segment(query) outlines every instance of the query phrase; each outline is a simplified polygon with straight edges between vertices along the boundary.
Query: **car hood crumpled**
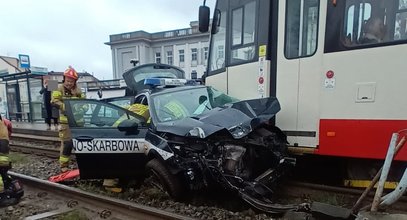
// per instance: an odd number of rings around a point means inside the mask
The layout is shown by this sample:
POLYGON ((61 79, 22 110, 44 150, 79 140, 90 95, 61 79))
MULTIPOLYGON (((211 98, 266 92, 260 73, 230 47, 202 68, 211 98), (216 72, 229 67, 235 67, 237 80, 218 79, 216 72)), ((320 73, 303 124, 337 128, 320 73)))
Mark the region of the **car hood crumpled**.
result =
POLYGON ((270 97, 268 98, 264 98, 241 101, 221 107, 215 108, 200 115, 190 117, 175 121, 168 122, 164 122, 156 124, 156 130, 159 132, 163 132, 170 133, 181 136, 191 136, 199 138, 205 138, 221 130, 225 129, 236 139, 242 138, 248 134, 254 129, 260 125, 269 121, 280 109, 280 105, 276 97, 270 97))

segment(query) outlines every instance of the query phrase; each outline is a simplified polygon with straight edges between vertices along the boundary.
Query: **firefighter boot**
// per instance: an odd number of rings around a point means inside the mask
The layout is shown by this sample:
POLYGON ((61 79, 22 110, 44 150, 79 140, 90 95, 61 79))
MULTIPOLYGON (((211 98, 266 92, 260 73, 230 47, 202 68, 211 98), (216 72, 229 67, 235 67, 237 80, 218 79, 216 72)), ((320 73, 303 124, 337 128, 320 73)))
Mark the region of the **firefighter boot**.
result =
POLYGON ((17 198, 13 197, 13 192, 12 188, 8 187, 10 181, 8 181, 8 178, 5 178, 6 174, 2 172, 0 176, 0 207, 5 207, 17 204, 19 200, 19 198, 17 198))
POLYGON ((59 159, 60 167, 60 171, 61 173, 65 173, 65 172, 69 171, 69 157, 68 157, 61 155, 59 159))
POLYGON ((115 192, 113 193, 118 193, 122 192, 122 188, 118 186, 118 181, 119 183, 118 179, 104 179, 103 184, 104 187, 106 191, 115 192))
POLYGON ((0 192, 0 207, 4 207, 11 206, 17 204, 19 200, 16 198, 12 198, 8 193, 4 192, 0 192))

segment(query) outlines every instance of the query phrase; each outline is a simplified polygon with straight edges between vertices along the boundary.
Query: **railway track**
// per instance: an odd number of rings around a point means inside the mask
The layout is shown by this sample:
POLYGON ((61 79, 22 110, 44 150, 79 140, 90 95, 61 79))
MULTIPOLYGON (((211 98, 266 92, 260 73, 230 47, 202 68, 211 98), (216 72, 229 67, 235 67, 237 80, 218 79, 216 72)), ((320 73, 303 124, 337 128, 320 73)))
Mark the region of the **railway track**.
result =
POLYGON ((59 150, 60 142, 58 138, 54 136, 35 135, 22 133, 13 133, 12 138, 10 142, 10 147, 11 151, 16 152, 31 154, 42 156, 46 156, 52 158, 59 158, 59 150))
POLYGON ((26 146, 18 144, 10 144, 10 147, 13 152, 17 152, 29 154, 32 154, 40 156, 44 156, 52 158, 59 158, 59 151, 58 149, 54 149, 41 147, 30 146, 26 146))
MULTIPOLYGON (((363 190, 361 189, 349 188, 333 186, 328 185, 305 182, 301 182, 294 179, 291 181, 287 182, 280 194, 283 198, 286 196, 298 197, 301 196, 302 198, 306 197, 311 199, 309 200, 314 200, 322 195, 329 197, 334 194, 340 195, 332 200, 339 200, 336 198, 342 198, 346 197, 349 202, 346 204, 341 204, 342 201, 334 201, 335 205, 351 207, 353 201, 354 203, 361 194, 362 194, 363 190)), ((53 158, 57 158, 59 155, 59 141, 51 141, 51 145, 48 145, 48 147, 38 147, 43 143, 49 143, 50 139, 48 137, 40 139, 41 138, 33 138, 31 137, 27 138, 21 135, 16 143, 12 143, 12 149, 19 152, 39 155, 53 158), (37 146, 26 146, 20 143, 26 141, 31 143, 35 142, 37 146)), ((407 212, 407 198, 404 197, 391 207, 394 209, 403 212, 407 212)), ((373 192, 367 200, 366 204, 368 204, 373 196, 373 192)), ((328 198, 327 201, 322 201, 331 203, 328 198)))
MULTIPOLYGON (((65 215, 75 211, 79 211, 91 219, 120 219, 192 219, 192 218, 185 216, 168 212, 162 210, 108 197, 87 192, 75 188, 53 183, 29 176, 12 172, 8 173, 15 178, 20 180, 26 191, 26 196, 22 197, 25 199, 25 206, 30 203, 30 198, 34 197, 31 195, 43 195, 44 201, 47 201, 46 197, 50 200, 62 204, 66 204, 65 206, 54 209, 47 209, 43 212, 30 216, 19 216, 28 219, 39 219, 65 215)), ((38 204, 37 197, 32 201, 38 204)), ((45 207, 50 205, 44 202, 45 207)))
MULTIPOLYGON (((316 195, 320 193, 332 193, 339 194, 345 196, 354 198, 354 199, 363 193, 363 189, 350 188, 326 185, 292 180, 287 183, 284 188, 283 194, 294 196, 298 196, 298 192, 302 192, 302 196, 309 196, 316 195)), ((13 145, 14 150, 18 152, 26 153, 55 158, 59 158, 59 150, 55 149, 50 149, 39 147, 32 147, 13 145)), ((395 206, 399 210, 407 211, 407 196, 403 196, 395 206)), ((372 191, 370 194, 370 198, 372 198, 374 194, 372 191)))

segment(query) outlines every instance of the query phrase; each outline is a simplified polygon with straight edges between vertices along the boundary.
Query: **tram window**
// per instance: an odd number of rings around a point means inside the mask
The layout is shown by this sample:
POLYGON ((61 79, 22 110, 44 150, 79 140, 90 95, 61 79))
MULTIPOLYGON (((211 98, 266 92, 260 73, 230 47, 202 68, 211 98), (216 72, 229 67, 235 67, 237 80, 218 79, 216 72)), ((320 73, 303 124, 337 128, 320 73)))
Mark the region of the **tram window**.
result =
POLYGON ((407 12, 401 12, 403 13, 398 13, 396 14, 395 31, 394 36, 394 40, 403 40, 407 39, 407 12))
POLYGON ((285 57, 289 59, 310 56, 315 53, 317 46, 318 21, 319 17, 319 0, 287 0, 286 9, 285 43, 285 57))
POLYGON ((233 45, 238 45, 242 44, 242 32, 243 26, 242 28, 243 18, 243 8, 239 8, 232 11, 232 37, 233 45))
POLYGON ((407 0, 399 0, 399 9, 407 9, 407 0))
POLYGON ((231 37, 232 47, 230 60, 230 64, 243 62, 248 61, 253 59, 255 54, 255 48, 254 44, 255 40, 255 33, 256 7, 255 9, 256 4, 255 1, 251 1, 242 7, 232 10, 232 28, 231 37))
POLYGON ((221 11, 220 16, 220 22, 217 33, 216 33, 212 35, 212 40, 210 54, 209 68, 210 72, 214 71, 219 70, 225 67, 225 49, 224 51, 226 40, 226 21, 227 15, 226 11, 221 11))
POLYGON ((347 47, 353 47, 363 45, 374 45, 407 39, 407 0, 399 0, 383 1, 373 0, 367 3, 363 0, 356 1, 354 0, 346 0, 346 6, 344 24, 344 30, 342 36, 342 43, 347 47))
POLYGON ((345 25, 344 25, 346 33, 345 41, 345 44, 350 45, 353 43, 351 42, 357 42, 359 38, 360 39, 361 39, 362 33, 362 26, 371 16, 371 5, 368 3, 361 3, 359 4, 347 6, 348 10, 347 9, 347 14, 345 17, 347 21, 345 21, 345 25))
POLYGON ((407 0, 399 0, 398 5, 398 9, 396 13, 395 19, 394 32, 394 40, 403 40, 407 39, 407 0))

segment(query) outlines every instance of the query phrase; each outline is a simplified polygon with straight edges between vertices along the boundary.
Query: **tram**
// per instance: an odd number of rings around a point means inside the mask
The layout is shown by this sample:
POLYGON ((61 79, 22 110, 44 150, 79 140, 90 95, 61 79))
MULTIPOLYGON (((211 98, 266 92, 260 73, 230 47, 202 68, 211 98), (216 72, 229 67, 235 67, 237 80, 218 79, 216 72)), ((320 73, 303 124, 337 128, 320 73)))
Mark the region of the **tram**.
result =
MULTIPOLYGON (((385 157, 392 134, 396 132, 403 133, 407 126, 407 0, 281 0, 277 1, 263 0, 218 0, 213 12, 212 25, 209 25, 209 8, 205 6, 200 7, 199 17, 200 31, 211 31, 208 67, 205 77, 205 83, 223 91, 232 96, 243 99, 274 96, 280 100, 281 110, 275 119, 275 124, 287 134, 291 149, 317 155, 370 160, 381 160, 385 157)), ((407 149, 403 148, 394 160, 407 162, 407 149)))

